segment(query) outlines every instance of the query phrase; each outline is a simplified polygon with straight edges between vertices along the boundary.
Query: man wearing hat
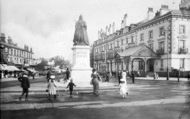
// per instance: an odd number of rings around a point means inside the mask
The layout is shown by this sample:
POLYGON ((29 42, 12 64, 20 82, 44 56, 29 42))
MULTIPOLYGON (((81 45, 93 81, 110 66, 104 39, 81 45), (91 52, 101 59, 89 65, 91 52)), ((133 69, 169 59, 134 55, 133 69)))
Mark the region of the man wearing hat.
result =
POLYGON ((25 101, 29 100, 28 99, 28 94, 30 86, 30 84, 29 80, 28 75, 25 71, 22 76, 23 77, 19 77, 18 79, 21 83, 21 86, 23 90, 21 96, 20 95, 19 100, 21 100, 25 93, 25 101))

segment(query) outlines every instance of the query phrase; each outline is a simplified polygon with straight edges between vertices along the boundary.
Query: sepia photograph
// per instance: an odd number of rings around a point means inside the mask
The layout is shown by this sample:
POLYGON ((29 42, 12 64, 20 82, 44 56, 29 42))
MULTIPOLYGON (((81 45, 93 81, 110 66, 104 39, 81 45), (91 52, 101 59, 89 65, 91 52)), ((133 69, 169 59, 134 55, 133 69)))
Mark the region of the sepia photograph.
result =
POLYGON ((0 116, 1 119, 190 119, 190 0, 0 0, 0 116))

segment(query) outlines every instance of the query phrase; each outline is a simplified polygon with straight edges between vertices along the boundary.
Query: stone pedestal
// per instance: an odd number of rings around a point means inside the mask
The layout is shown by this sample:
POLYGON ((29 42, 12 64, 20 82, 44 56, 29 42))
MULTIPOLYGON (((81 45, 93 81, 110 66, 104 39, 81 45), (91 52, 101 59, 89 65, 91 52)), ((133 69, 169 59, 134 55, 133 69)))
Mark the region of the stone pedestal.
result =
POLYGON ((71 74, 71 76, 75 84, 81 87, 82 86, 88 86, 90 85, 92 69, 90 66, 90 47, 88 46, 84 46, 76 45, 78 46, 73 46, 72 51, 73 49, 73 64, 71 74))

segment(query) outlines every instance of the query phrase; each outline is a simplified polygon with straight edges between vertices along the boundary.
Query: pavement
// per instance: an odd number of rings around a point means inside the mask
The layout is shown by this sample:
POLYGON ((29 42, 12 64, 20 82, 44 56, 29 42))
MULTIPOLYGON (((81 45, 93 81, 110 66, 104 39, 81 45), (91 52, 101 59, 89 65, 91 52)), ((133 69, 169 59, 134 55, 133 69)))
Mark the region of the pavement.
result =
POLYGON ((132 84, 130 79, 128 82, 129 94, 125 100, 119 94, 119 87, 116 79, 111 79, 110 83, 106 82, 100 83, 100 96, 97 97, 92 94, 92 86, 90 85, 87 87, 76 87, 72 98, 70 99, 68 90, 64 87, 59 87, 57 93, 58 96, 56 100, 49 101, 47 98, 47 94, 45 91, 48 84, 42 79, 34 81, 32 80, 31 85, 29 99, 28 101, 19 101, 18 98, 20 95, 22 90, 19 84, 16 84, 16 81, 12 81, 12 84, 10 85, 11 82, 2 82, 1 85, 8 85, 2 87, 0 92, 1 96, 1 112, 3 115, 3 119, 11 119, 13 118, 10 114, 15 116, 15 118, 24 119, 25 115, 20 112, 29 112, 30 117, 29 115, 28 119, 39 118, 49 119, 51 117, 51 119, 59 118, 60 113, 69 119, 71 118, 79 118, 83 119, 85 115, 82 114, 85 112, 88 118, 95 118, 92 116, 92 112, 96 112, 97 116, 96 118, 118 118, 124 119, 128 118, 135 119, 149 119, 167 118, 165 119, 182 118, 189 119, 190 115, 190 97, 190 88, 188 84, 188 80, 184 78, 177 82, 176 78, 171 79, 167 82, 165 78, 158 78, 161 80, 154 80, 150 78, 136 78, 135 83, 136 84, 132 84), (101 112, 107 112, 111 116, 109 116, 101 112), (53 111, 56 114, 53 116, 47 114, 52 114, 53 111), (139 111, 140 112, 137 114, 133 112, 139 111), (40 110, 41 115, 37 114, 40 110), (69 109, 72 112, 68 112, 69 109), (147 111, 142 111, 142 109, 147 111), (38 110, 37 112, 34 110, 38 110))

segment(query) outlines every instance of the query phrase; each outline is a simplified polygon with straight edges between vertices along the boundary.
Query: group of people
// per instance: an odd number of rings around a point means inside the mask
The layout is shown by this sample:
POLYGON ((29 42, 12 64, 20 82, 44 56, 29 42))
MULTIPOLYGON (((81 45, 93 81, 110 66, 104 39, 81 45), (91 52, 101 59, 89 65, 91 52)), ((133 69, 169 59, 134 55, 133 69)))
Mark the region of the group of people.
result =
MULTIPOLYGON (((48 92, 48 99, 51 100, 52 96, 55 100, 57 98, 56 93, 57 87, 56 83, 57 81, 55 79, 55 75, 51 74, 51 72, 50 70, 47 74, 47 88, 46 92, 48 92)), ((30 82, 27 73, 23 73, 18 79, 21 83, 22 91, 21 97, 20 95, 19 100, 23 100, 22 99, 25 94, 25 98, 26 102, 28 99, 28 95, 30 86, 30 82)), ((90 84, 93 86, 93 93, 95 96, 99 96, 99 81, 102 81, 101 77, 99 75, 96 70, 97 69, 93 69, 92 71, 90 84)), ((119 84, 120 89, 120 93, 124 99, 125 98, 128 93, 127 82, 126 76, 126 72, 122 72, 121 78, 119 84)), ((72 98, 74 87, 76 87, 76 86, 73 81, 74 80, 70 77, 70 73, 68 68, 66 74, 66 80, 69 80, 69 82, 66 88, 69 88, 70 96, 72 98)))

